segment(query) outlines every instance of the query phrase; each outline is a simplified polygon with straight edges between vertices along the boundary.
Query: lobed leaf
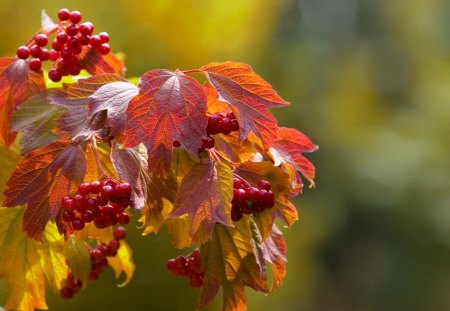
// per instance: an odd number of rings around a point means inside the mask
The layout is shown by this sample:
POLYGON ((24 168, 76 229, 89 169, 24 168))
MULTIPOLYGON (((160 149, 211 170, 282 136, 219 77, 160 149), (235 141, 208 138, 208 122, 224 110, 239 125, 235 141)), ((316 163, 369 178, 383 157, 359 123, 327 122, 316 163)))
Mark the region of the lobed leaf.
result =
POLYGON ((245 139, 252 131, 262 141, 266 149, 271 147, 276 138, 277 122, 268 110, 268 108, 286 106, 288 103, 278 95, 271 85, 254 72, 251 67, 245 64, 236 62, 227 62, 219 63, 217 62, 208 64, 200 68, 200 69, 207 77, 212 86, 217 89, 219 101, 228 103, 238 111, 236 116, 240 125, 240 140, 245 139))
POLYGON ((5 197, 4 205, 10 207, 28 204, 24 214, 23 225, 23 229, 30 237, 38 240, 42 238, 42 234, 48 221, 57 219, 60 207, 60 201, 62 197, 70 192, 71 187, 79 183, 83 180, 86 170, 86 163, 83 148, 78 144, 74 144, 64 141, 56 141, 47 146, 35 150, 29 153, 24 159, 20 161, 16 169, 7 182, 7 188, 4 193, 5 197))
POLYGON ((13 113, 17 107, 30 97, 44 91, 45 89, 45 83, 43 78, 42 71, 36 71, 29 69, 28 61, 20 59, 3 57, 4 58, 0 58, 0 144, 11 145, 16 136, 16 132, 11 132, 10 127, 11 118, 13 113))
POLYGON ((198 158, 198 149, 202 143, 202 138, 206 137, 207 118, 206 113, 206 95, 201 85, 195 80, 178 71, 172 71, 159 69, 147 72, 139 79, 139 94, 130 101, 127 111, 128 118, 125 133, 124 148, 133 147, 142 142, 148 149, 148 165, 158 175, 169 172, 172 156, 172 143, 176 140, 195 157, 198 158))

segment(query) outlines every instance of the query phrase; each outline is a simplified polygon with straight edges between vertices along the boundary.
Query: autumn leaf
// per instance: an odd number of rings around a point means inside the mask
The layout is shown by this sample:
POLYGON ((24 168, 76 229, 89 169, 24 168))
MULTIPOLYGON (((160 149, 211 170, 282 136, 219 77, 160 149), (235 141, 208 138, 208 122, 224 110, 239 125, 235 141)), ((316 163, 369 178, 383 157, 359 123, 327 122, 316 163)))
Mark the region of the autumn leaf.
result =
POLYGON ((129 183, 133 189, 131 198, 134 202, 136 209, 141 211, 143 209, 147 199, 148 191, 148 185, 150 182, 150 178, 148 173, 147 152, 144 146, 139 146, 135 148, 119 149, 115 143, 111 150, 111 161, 119 177, 129 183))
POLYGON ((54 291, 59 291, 63 280, 67 276, 68 270, 63 253, 63 237, 59 234, 55 225, 50 223, 46 228, 43 242, 39 242, 28 238, 26 234, 22 231, 22 220, 25 208, 1 208, 0 210, 0 255, 0 278, 6 279, 6 286, 7 300, 3 307, 6 309, 12 309, 26 311, 31 311, 36 308, 43 309, 47 309, 45 298, 45 284, 48 283, 54 291))
POLYGON ((207 77, 212 86, 217 89, 220 101, 228 103, 238 111, 237 117, 240 127, 240 140, 245 139, 251 131, 256 134, 262 141, 266 149, 271 147, 276 138, 277 122, 267 108, 284 106, 289 104, 278 95, 271 85, 254 72, 251 67, 245 64, 236 62, 224 62, 222 63, 211 63, 199 68, 207 77))
POLYGON ((308 137, 302 133, 294 129, 286 128, 283 127, 278 129, 277 134, 277 138, 273 146, 269 150, 269 154, 274 161, 274 165, 278 166, 282 163, 287 163, 294 166, 296 170, 304 176, 310 181, 311 187, 314 187, 315 167, 311 162, 302 155, 302 153, 310 153, 318 150, 318 146, 314 145, 308 137))
POLYGON ((20 159, 20 154, 16 151, 12 149, 5 147, 7 146, 0 145, 0 157, 1 161, 0 180, 0 202, 3 201, 3 193, 6 183, 9 178, 11 174, 15 169, 20 159))
POLYGON ((64 245, 64 255, 67 260, 75 280, 81 280, 83 285, 85 286, 89 279, 89 274, 91 270, 91 266, 90 255, 88 249, 83 241, 77 239, 75 235, 70 235, 67 239, 64 245))
POLYGON ((47 146, 42 147, 31 152, 20 162, 8 181, 6 186, 4 206, 11 207, 28 204, 24 214, 23 225, 23 230, 32 238, 40 240, 47 223, 50 219, 56 220, 60 209, 60 201, 63 196, 68 194, 75 184, 79 184, 83 180, 86 170, 86 163, 83 148, 78 144, 62 141, 57 141, 47 146))
POLYGON ((29 69, 28 62, 25 60, 14 58, 8 58, 4 57, 0 59, 0 144, 11 145, 16 136, 16 133, 10 131, 10 124, 12 115, 16 108, 28 98, 45 90, 46 89, 44 79, 41 71, 36 71, 29 69))
POLYGON ((103 110, 107 110, 107 119, 106 124, 110 129, 110 135, 112 136, 119 137, 124 132, 126 123, 126 111, 130 100, 139 93, 137 86, 131 83, 119 81, 120 82, 113 82, 103 85, 90 96, 92 100, 90 103, 90 114, 93 115, 103 110))
POLYGON ((232 181, 232 175, 231 168, 225 164, 207 159, 193 166, 183 179, 176 199, 171 217, 179 217, 187 213, 191 218, 192 224, 190 230, 190 234, 194 241, 201 242, 208 240, 211 236, 216 223, 222 224, 226 226, 233 226, 231 219, 232 181))
POLYGON ((227 227, 220 225, 215 226, 215 228, 212 239, 201 246, 202 262, 202 267, 205 273, 203 286, 202 287, 199 302, 199 308, 202 308, 210 304, 217 294, 220 287, 223 289, 223 306, 222 310, 246 310, 246 303, 245 286, 248 286, 257 291, 267 292, 269 291, 266 284, 266 275, 261 270, 256 261, 253 248, 251 241, 252 238, 249 226, 248 219, 244 218, 237 223, 235 228, 227 227))
POLYGON ((82 67, 92 75, 113 74, 117 74, 122 76, 126 70, 125 66, 121 60, 116 57, 113 53, 109 53, 105 55, 100 54, 97 50, 93 49, 85 49, 79 56, 79 61, 82 67))
POLYGON ((123 81, 127 81, 117 75, 113 74, 104 74, 78 80, 76 83, 67 84, 63 84, 63 88, 57 91, 49 97, 50 101, 54 104, 66 108, 67 112, 63 113, 61 117, 57 122, 58 128, 58 133, 62 135, 67 135, 73 140, 83 139, 94 133, 102 134, 105 129, 105 125, 107 117, 107 112, 103 111, 90 115, 88 104, 93 100, 89 97, 94 94, 99 88, 109 83, 123 81))
POLYGON ((62 113, 66 109, 50 104, 47 92, 43 92, 30 98, 25 102, 19 106, 17 110, 13 114, 11 124, 11 129, 16 132, 21 131, 23 132, 20 143, 24 153, 27 153, 37 148, 47 145, 60 137, 52 132, 56 126, 56 117, 62 113))
POLYGON ((206 113, 206 95, 201 85, 195 80, 179 71, 161 70, 148 71, 139 79, 139 94, 130 101, 127 112, 128 117, 124 144, 124 148, 133 147, 142 142, 147 147, 149 168, 158 174, 169 171, 172 155, 172 145, 175 140, 180 142, 183 147, 191 153, 194 157, 198 157, 198 149, 201 145, 202 139, 206 137, 207 118, 206 113))

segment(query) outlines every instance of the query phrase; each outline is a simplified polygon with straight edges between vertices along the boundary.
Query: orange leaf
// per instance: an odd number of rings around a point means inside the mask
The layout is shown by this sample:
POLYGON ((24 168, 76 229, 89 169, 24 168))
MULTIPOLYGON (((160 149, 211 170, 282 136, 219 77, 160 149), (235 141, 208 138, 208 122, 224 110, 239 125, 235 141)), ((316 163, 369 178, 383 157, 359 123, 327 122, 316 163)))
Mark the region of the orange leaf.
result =
POLYGON ((169 170, 172 156, 172 143, 176 140, 195 157, 198 158, 198 149, 202 143, 202 138, 206 138, 206 128, 207 124, 206 107, 207 100, 206 95, 201 85, 195 80, 178 71, 161 70, 148 71, 139 79, 139 94, 130 101, 127 112, 128 119, 125 134, 124 147, 133 147, 142 142, 147 147, 149 167, 159 175, 169 170))
POLYGON ((97 50, 93 49, 85 49, 80 55, 80 63, 84 69, 93 75, 98 75, 102 74, 113 73, 118 74, 122 76, 126 70, 125 66, 122 61, 117 58, 113 53, 109 53, 105 55, 100 54, 97 50))
POLYGON ((29 69, 28 62, 25 60, 14 58, 0 58, 0 143, 5 144, 9 146, 14 140, 17 134, 10 131, 10 125, 12 114, 20 104, 30 97, 45 90, 45 84, 42 73, 41 71, 36 71, 29 69))
POLYGON ((86 163, 84 151, 79 144, 73 144, 63 141, 57 141, 47 146, 35 150, 29 153, 24 159, 20 161, 16 169, 11 176, 7 183, 7 189, 4 193, 5 197, 5 206, 11 207, 15 206, 29 204, 24 214, 23 229, 32 238, 40 240, 47 223, 50 219, 57 220, 60 207, 60 201, 63 196, 68 194, 75 183, 79 183, 83 180, 86 170, 86 163))
POLYGON ((237 116, 240 126, 240 140, 246 139, 250 132, 254 132, 262 141, 267 150, 272 145, 276 138, 277 122, 268 110, 271 107, 278 107, 287 105, 288 103, 278 95, 271 85, 254 72, 251 67, 245 64, 236 62, 225 62, 221 63, 210 63, 199 69, 205 73, 212 86, 217 89, 220 101, 228 103, 236 108, 239 112, 237 116))

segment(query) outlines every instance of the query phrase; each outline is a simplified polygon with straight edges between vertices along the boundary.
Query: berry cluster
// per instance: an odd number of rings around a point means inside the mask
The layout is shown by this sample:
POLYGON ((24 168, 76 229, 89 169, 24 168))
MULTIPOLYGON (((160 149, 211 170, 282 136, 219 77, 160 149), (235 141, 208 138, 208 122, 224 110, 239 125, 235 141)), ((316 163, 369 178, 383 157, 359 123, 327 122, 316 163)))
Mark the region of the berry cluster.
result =
POLYGON ((20 46, 17 50, 17 57, 21 59, 26 59, 30 56, 34 58, 28 63, 31 70, 39 71, 42 67, 42 62, 49 60, 53 62, 53 68, 49 71, 48 76, 52 81, 57 82, 61 80, 62 76, 73 75, 78 75, 82 68, 78 56, 83 50, 94 49, 104 56, 110 52, 109 40, 109 36, 106 32, 102 32, 97 35, 93 34, 94 26, 91 22, 86 22, 79 24, 83 18, 79 11, 70 11, 66 9, 61 9, 58 13, 59 23, 56 29, 57 33, 55 38, 51 43, 51 50, 45 48, 49 42, 48 34, 38 33, 27 46, 20 46))
MULTIPOLYGON (((119 226, 113 230, 114 239, 107 244, 102 243, 98 243, 95 248, 90 248, 89 251, 91 264, 91 268, 89 276, 89 280, 94 281, 98 279, 100 275, 108 265, 107 257, 113 257, 117 255, 118 250, 120 246, 120 240, 125 239, 126 235, 126 228, 119 226)), ((72 273, 69 274, 66 280, 64 280, 64 286, 60 291, 60 295, 65 299, 70 299, 76 293, 80 290, 82 286, 82 282, 79 280, 75 281, 72 273)))
POLYGON ((264 180, 259 181, 257 187, 252 187, 241 181, 241 179, 235 177, 233 180, 233 194, 231 216, 232 221, 238 221, 242 218, 244 214, 258 213, 263 211, 267 208, 272 208, 274 205, 274 195, 271 189, 271 182, 264 180))
MULTIPOLYGON (((199 153, 204 151, 205 149, 209 149, 213 148, 215 144, 215 140, 210 136, 217 134, 223 134, 227 135, 234 131, 239 131, 239 124, 233 112, 225 114, 226 113, 216 113, 208 117, 207 135, 207 139, 202 139, 202 144, 198 151, 199 153)), ((173 141, 173 147, 180 147, 181 145, 179 141, 173 141)))
POLYGON ((186 256, 177 256, 176 258, 168 260, 166 267, 173 275, 178 276, 189 276, 190 282, 190 286, 193 288, 197 288, 201 287, 203 283, 204 273, 201 269, 201 257, 199 249, 195 249, 192 253, 186 256))
POLYGON ((96 227, 101 229, 117 224, 126 225, 129 221, 129 216, 125 209, 134 203, 130 200, 131 190, 131 185, 127 183, 121 183, 110 179, 105 181, 96 181, 89 183, 83 183, 79 185, 77 194, 72 197, 68 196, 64 196, 61 200, 62 212, 62 220, 70 227, 74 230, 82 230, 86 223, 94 222, 96 227))

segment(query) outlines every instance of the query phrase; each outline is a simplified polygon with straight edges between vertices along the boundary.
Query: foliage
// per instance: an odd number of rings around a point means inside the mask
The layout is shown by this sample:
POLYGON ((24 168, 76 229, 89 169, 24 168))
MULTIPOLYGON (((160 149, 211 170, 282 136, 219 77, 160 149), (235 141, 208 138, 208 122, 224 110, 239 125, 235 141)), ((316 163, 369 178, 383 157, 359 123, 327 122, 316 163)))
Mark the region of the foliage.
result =
MULTIPOLYGON (((156 233, 166 225, 177 248, 200 247, 202 284, 200 290, 199 309, 210 304, 222 286, 224 310, 246 310, 245 286, 268 294, 281 285, 286 272, 286 246, 281 232, 275 224, 276 218, 289 227, 298 219, 297 212, 290 199, 300 193, 303 186, 301 174, 313 185, 315 167, 301 154, 315 151, 317 147, 303 134, 296 130, 280 127, 268 109, 287 105, 272 86, 245 64, 234 62, 210 63, 200 68, 185 71, 160 69, 150 70, 140 77, 137 86, 124 78, 125 67, 113 53, 101 53, 86 44, 77 57, 77 62, 85 71, 73 78, 66 78, 62 84, 46 81, 43 70, 35 67, 29 59, 0 57, 0 145, 7 161, 17 164, 6 183, 0 218, 0 277, 7 279, 8 293, 7 309, 31 310, 45 307, 45 282, 68 299, 67 287, 85 288, 96 264, 93 250, 117 238, 116 231, 86 220, 80 229, 67 219, 66 195, 83 198, 83 184, 98 181, 106 188, 126 184, 131 185, 130 206, 124 213, 140 214, 144 234, 156 233), (211 120, 220 115, 223 121, 221 134, 210 134, 211 120), (236 119, 239 127, 233 130, 226 126, 236 119), (238 203, 247 207, 236 218, 238 203), (238 198, 238 188, 247 194, 243 200, 238 198), (243 188, 236 187, 237 183, 244 184, 243 188)), ((122 240, 120 246, 107 260, 118 276, 123 272, 129 282, 134 272, 131 250, 122 240)), ((49 35, 69 26, 62 21, 55 25, 44 13, 41 34, 49 35)), ((36 41, 35 37, 29 40, 30 47, 36 41)))

